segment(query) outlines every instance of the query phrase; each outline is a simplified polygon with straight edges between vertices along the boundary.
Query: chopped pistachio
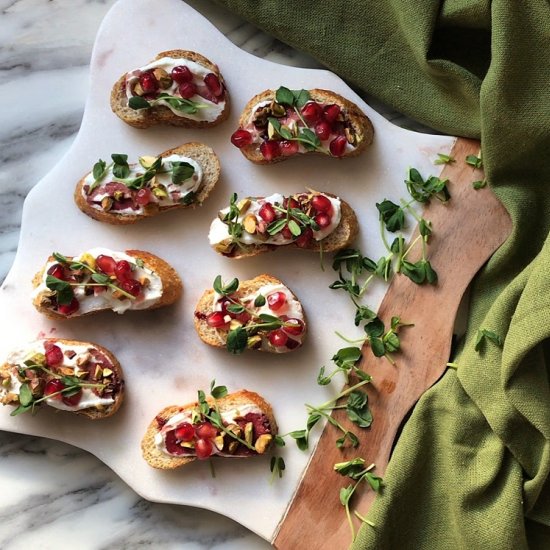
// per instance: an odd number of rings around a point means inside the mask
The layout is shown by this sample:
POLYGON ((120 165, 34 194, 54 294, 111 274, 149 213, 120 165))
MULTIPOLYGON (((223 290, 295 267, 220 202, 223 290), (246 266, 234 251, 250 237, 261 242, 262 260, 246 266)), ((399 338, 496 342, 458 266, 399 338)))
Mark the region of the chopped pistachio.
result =
POLYGON ((255 233, 257 225, 257 219, 255 215, 253 214, 249 214, 244 218, 243 222, 243 226, 246 232, 253 234, 255 233))
POLYGON ((154 163, 157 159, 157 157, 151 156, 143 156, 139 158, 139 162, 142 167, 146 169, 150 168, 154 163))
POLYGON ((249 337, 247 341, 247 348, 250 349, 258 349, 261 345, 262 340, 261 336, 257 335, 256 335, 249 337))
POLYGON ((2 379, 2 386, 6 388, 10 387, 11 385, 11 379, 9 378, 6 378, 2 379))
POLYGON ((271 434, 261 434, 256 441, 254 446, 256 451, 260 454, 263 454, 266 450, 270 444, 273 438, 271 434))
POLYGON ((113 371, 112 370, 108 368, 104 368, 103 371, 103 375, 104 377, 108 377, 112 375, 113 373, 113 371))
POLYGON ((96 266, 96 260, 92 255, 88 253, 85 253, 80 256, 79 260, 81 263, 85 263, 87 265, 92 269, 95 270, 96 266))
POLYGON ((245 426, 244 431, 244 438, 246 442, 248 445, 252 445, 252 443, 254 427, 252 422, 248 422, 245 426))
POLYGON ((163 187, 159 186, 154 188, 153 187, 152 193, 158 198, 163 198, 168 196, 167 192, 166 191, 163 187))
POLYGON ((40 353, 35 353, 26 360, 33 362, 31 363, 39 365, 44 365, 46 361, 46 358, 44 354, 40 353))
POLYGON ((251 200, 247 198, 241 200, 237 203, 237 207, 239 211, 239 214, 244 215, 248 210, 251 204, 251 200))
POLYGON ((223 434, 217 436, 213 439, 213 443, 218 450, 220 451, 223 449, 224 445, 224 438, 223 434))
POLYGON ((139 82, 137 82, 134 87, 133 90, 134 95, 138 96, 142 96, 146 93, 145 92, 139 82))
POLYGON ((160 68, 153 69, 153 74, 157 80, 161 89, 166 89, 170 87, 172 83, 172 79, 168 73, 164 69, 160 68))
POLYGON ((243 323, 236 319, 232 319, 230 323, 230 330, 234 330, 239 328, 243 326, 243 323))

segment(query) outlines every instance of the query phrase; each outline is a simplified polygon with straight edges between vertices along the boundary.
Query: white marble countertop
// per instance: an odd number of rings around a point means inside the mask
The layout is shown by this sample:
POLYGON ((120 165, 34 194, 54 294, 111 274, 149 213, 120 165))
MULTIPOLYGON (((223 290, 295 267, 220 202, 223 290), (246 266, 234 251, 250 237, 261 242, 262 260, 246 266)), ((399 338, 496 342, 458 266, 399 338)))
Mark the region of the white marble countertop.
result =
MULTIPOLYGON (((29 547, 49 549, 76 548, 81 549, 154 547, 196 549, 202 548, 231 549, 268 548, 269 544, 232 521, 214 513, 188 507, 150 503, 133 492, 106 465, 87 453, 64 444, 39 438, 0 432, 0 486, 3 490, 0 505, 0 548, 7 550, 29 547)), ((17 246, 23 202, 27 193, 56 163, 69 147, 79 129, 87 93, 89 63, 93 41, 101 20, 116 0, 3 0, 0 15, 0 96, 2 107, 0 132, 2 169, 0 181, 0 283, 13 262, 17 246)), ((320 67, 315 61, 286 47, 208 0, 188 0, 189 4, 200 11, 237 45, 254 54, 277 62, 306 67, 320 67)), ((403 124, 404 119, 398 117, 397 122, 403 124)))

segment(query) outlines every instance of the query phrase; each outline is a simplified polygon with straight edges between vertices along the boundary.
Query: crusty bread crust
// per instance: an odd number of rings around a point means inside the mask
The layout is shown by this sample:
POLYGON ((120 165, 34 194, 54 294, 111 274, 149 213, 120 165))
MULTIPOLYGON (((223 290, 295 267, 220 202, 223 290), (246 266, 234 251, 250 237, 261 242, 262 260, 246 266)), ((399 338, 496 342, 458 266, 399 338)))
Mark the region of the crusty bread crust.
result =
MULTIPOLYGON (((182 282, 177 272, 166 262, 160 258, 146 251, 134 250, 126 250, 125 253, 134 258, 142 260, 145 267, 155 272, 161 279, 163 287, 163 291, 159 300, 148 309, 155 309, 172 304, 180 298, 183 290, 182 282)), ((41 304, 43 294, 41 293, 34 298, 33 304, 38 311, 53 320, 67 319, 69 318, 49 309, 41 304)), ((32 279, 33 289, 39 286, 43 278, 45 268, 48 262, 52 261, 56 258, 50 256, 45 265, 32 279)), ((104 310, 96 310, 80 315, 76 315, 71 317, 80 317, 96 313, 104 310)), ((73 258, 67 255, 68 260, 73 258)))
MULTIPOLYGON (((118 391, 114 396, 114 402, 100 410, 100 409, 93 407, 76 411, 59 411, 62 412, 68 412, 86 417, 92 420, 97 420, 107 418, 116 413, 122 404, 124 396, 124 381, 122 368, 117 358, 106 348, 98 344, 91 342, 86 342, 69 339, 53 338, 45 338, 44 342, 60 343, 67 346, 79 346, 84 345, 94 348, 107 357, 111 364, 114 375, 114 379, 120 383, 118 391)), ((6 361, 0 367, 0 373, 8 373, 14 365, 6 361)), ((19 403, 13 402, 14 405, 19 403)))
POLYGON ((83 192, 83 188, 87 174, 77 184, 74 195, 75 201, 80 210, 92 218, 102 222, 118 225, 131 224, 145 218, 155 216, 161 213, 175 209, 194 208, 201 205, 213 189, 219 178, 220 172, 220 163, 215 153, 209 146, 196 142, 190 142, 163 152, 159 155, 164 158, 174 154, 186 156, 196 161, 203 168, 203 179, 194 202, 188 205, 178 204, 167 206, 160 206, 153 204, 140 214, 131 214, 100 210, 93 207, 88 203, 83 192))
MULTIPOLYGON (((322 89, 311 89, 309 92, 312 100, 324 103, 333 103, 338 105, 347 113, 347 118, 351 123, 359 142, 356 147, 340 157, 330 157, 340 159, 358 156, 373 142, 374 129, 370 120, 357 105, 345 98, 331 91, 322 89)), ((309 151, 289 156, 281 155, 270 160, 266 160, 260 152, 259 143, 253 143, 239 149, 248 160, 257 164, 271 164, 303 155, 310 155, 331 156, 319 151, 309 151)), ((264 101, 275 99, 276 90, 265 90, 252 98, 246 105, 239 119, 239 127, 245 127, 253 114, 252 110, 258 104, 264 101)))
MULTIPOLYGON (((117 81, 112 88, 110 100, 111 110, 122 120, 133 127, 144 129, 156 125, 170 125, 182 127, 203 128, 218 125, 229 117, 230 111, 230 101, 227 87, 225 91, 225 104, 224 109, 215 121, 198 121, 176 115, 166 106, 158 105, 149 109, 133 110, 128 105, 128 99, 126 95, 126 72, 117 81)), ((220 82, 224 85, 224 80, 219 70, 218 66, 202 55, 192 51, 176 49, 160 52, 153 61, 164 57, 181 58, 193 61, 205 67, 218 76, 220 82)))
MULTIPOLYGON (((195 328, 202 341, 209 345, 220 348, 225 348, 227 340, 227 331, 210 327, 203 316, 206 316, 214 311, 213 306, 214 295, 215 293, 213 289, 208 289, 201 297, 195 309, 194 322, 195 328)), ((240 282, 236 295, 241 298, 255 293, 263 286, 273 284, 277 285, 282 284, 288 289, 293 297, 297 299, 290 289, 280 280, 268 274, 262 274, 250 280, 240 282)), ((303 336, 307 331, 307 324, 305 314, 302 309, 305 324, 303 336)), ((265 350, 261 348, 257 351, 263 351, 270 352, 270 350, 265 350)))
MULTIPOLYGON (((320 241, 312 241, 311 245, 306 248, 300 247, 294 242, 284 245, 261 244, 243 245, 235 246, 233 250, 228 254, 222 254, 225 256, 236 259, 251 257, 280 248, 291 247, 306 250, 329 252, 335 252, 350 247, 358 235, 359 227, 358 221, 355 213, 348 203, 341 199, 341 219, 340 223, 334 231, 325 238, 320 241)), ((328 193, 323 193, 329 196, 335 196, 328 193)))
MULTIPOLYGON (((198 401, 182 406, 170 406, 165 408, 159 412, 149 425, 141 443, 142 454, 144 458, 150 466, 158 469, 169 470, 177 468, 197 459, 193 456, 169 456, 159 450, 155 444, 155 437, 159 430, 159 424, 157 420, 166 421, 175 415, 187 409, 192 409, 198 405, 198 401)), ((261 396, 256 393, 243 389, 216 400, 217 405, 221 411, 233 409, 248 403, 256 405, 268 417, 273 437, 277 434, 278 429, 271 405, 261 396)), ((209 403, 215 402, 211 397, 206 397, 209 403)), ((236 456, 235 458, 244 458, 236 456)))

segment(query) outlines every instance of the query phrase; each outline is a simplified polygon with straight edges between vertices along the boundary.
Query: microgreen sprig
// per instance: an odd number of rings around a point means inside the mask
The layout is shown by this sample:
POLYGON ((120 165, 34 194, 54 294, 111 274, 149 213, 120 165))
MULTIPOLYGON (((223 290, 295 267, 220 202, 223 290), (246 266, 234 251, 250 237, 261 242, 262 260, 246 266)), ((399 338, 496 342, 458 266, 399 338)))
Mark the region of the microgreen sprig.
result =
POLYGON ((57 303, 63 305, 70 304, 74 296, 73 287, 83 287, 106 286, 130 299, 134 301, 136 297, 125 291, 113 282, 109 276, 98 272, 85 262, 70 260, 56 251, 51 255, 61 264, 66 265, 72 270, 88 270, 91 274, 91 279, 95 283, 85 282, 71 282, 62 280, 52 275, 47 275, 46 280, 46 284, 47 288, 55 292, 57 297, 57 303))
MULTIPOLYGON (((358 486, 362 483, 367 483, 371 489, 378 493, 381 491, 384 484, 382 478, 372 473, 375 464, 365 467, 365 460, 359 457, 349 461, 337 463, 333 467, 334 471, 343 476, 351 478, 355 482, 346 487, 342 487, 340 491, 340 502, 345 508, 348 521, 352 535, 352 540, 355 540, 355 530, 352 519, 350 509, 350 501, 358 486)), ((355 511, 354 514, 363 522, 371 525, 373 524, 355 511)))
POLYGON ((196 114, 199 110, 209 107, 206 103, 199 102, 184 98, 174 96, 167 93, 160 93, 156 98, 148 100, 140 96, 134 96, 129 99, 128 104, 129 107, 134 110, 148 109, 163 102, 167 103, 172 108, 186 114, 196 114))

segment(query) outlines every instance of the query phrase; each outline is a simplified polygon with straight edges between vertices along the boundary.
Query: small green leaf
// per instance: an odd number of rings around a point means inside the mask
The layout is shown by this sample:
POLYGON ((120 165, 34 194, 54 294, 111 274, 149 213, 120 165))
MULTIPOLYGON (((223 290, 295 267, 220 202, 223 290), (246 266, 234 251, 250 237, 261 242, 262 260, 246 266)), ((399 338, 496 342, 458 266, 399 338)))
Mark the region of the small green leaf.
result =
POLYGON ((440 153, 438 153, 438 160, 437 158, 434 162, 435 165, 449 164, 455 162, 455 161, 454 157, 440 153))
POLYGON ((287 221, 286 218, 281 218, 281 219, 273 221, 267 228, 267 230, 268 234, 272 236, 278 233, 283 230, 283 228, 287 225, 287 221))
POLYGON ((361 321, 370 321, 376 317, 376 313, 369 308, 365 306, 357 306, 356 310, 354 322, 356 327, 360 325, 361 321))
POLYGON ((19 390, 19 401, 22 406, 26 407, 32 404, 34 399, 32 393, 28 384, 23 382, 19 390))
POLYGON ((365 478, 373 490, 378 493, 380 492, 382 487, 383 487, 383 480, 382 478, 375 475, 370 472, 366 472, 365 474, 365 478))
POLYGON ((340 501, 342 505, 347 506, 352 495, 354 490, 354 486, 352 485, 348 485, 350 486, 340 488, 340 492, 339 495, 340 501))
POLYGON ((300 142, 302 142, 304 146, 307 150, 314 150, 320 147, 321 143, 320 139, 313 131, 308 128, 304 128, 300 130, 299 137, 300 142))
POLYGON ((282 86, 277 89, 275 96, 276 102, 285 105, 294 106, 295 97, 291 90, 283 86, 282 86))
POLYGON ((302 109, 305 105, 311 99, 309 91, 304 89, 299 90, 291 90, 294 97, 294 104, 298 109, 302 109))
POLYGON ((10 416, 16 416, 20 414, 24 413, 32 409, 33 405, 32 404, 26 406, 20 405, 10 413, 10 416))
POLYGON ((228 393, 227 387, 225 386, 215 386, 215 380, 213 380, 211 384, 210 394, 211 394, 213 398, 218 399, 225 397, 228 393))
POLYGON ((106 162, 101 159, 99 159, 94 165, 92 173, 94 180, 99 180, 103 177, 106 170, 106 162))
POLYGON ((229 304, 231 305, 227 306, 227 311, 228 311, 235 314, 239 314, 245 311, 245 307, 243 305, 239 304, 229 304))
POLYGON ((308 431, 310 431, 317 423, 321 418, 321 414, 320 414, 316 412, 311 412, 308 417, 306 426, 308 431))
POLYGON ((466 156, 465 160, 467 164, 472 166, 477 169, 479 169, 483 166, 483 162, 481 156, 479 157, 475 155, 470 155, 466 156))
POLYGON ((398 335, 392 330, 387 333, 384 337, 383 341, 387 352, 392 353, 398 351, 400 348, 400 341, 398 335))
POLYGON ((346 406, 346 411, 349 419, 360 427, 365 428, 369 427, 372 423, 373 418, 370 410, 368 407, 368 397, 366 393, 359 391, 354 391, 349 396, 346 406))
POLYGON ((504 343, 502 337, 493 331, 485 329, 478 329, 474 350, 479 352, 481 350, 482 346, 487 339, 502 349, 504 343))
POLYGON ((97 273, 93 273, 91 277, 94 282, 104 285, 108 285, 111 281, 110 277, 108 275, 97 273))
POLYGON ((398 205, 389 200, 385 200, 380 203, 376 203, 376 208, 378 209, 380 218, 384 223, 387 230, 393 232, 403 229, 405 223, 404 210, 398 205))
POLYGON ((74 293, 69 283, 55 277, 51 275, 47 275, 46 280, 46 284, 47 288, 56 292, 56 299, 58 304, 62 305, 66 305, 70 304, 74 296, 74 293))
POLYGON ((325 368, 326 367, 322 366, 317 377, 317 381, 318 385, 326 385, 330 384, 331 380, 330 378, 324 375, 325 371, 325 368))
POLYGON ((150 108, 151 106, 149 102, 143 98, 139 96, 134 96, 128 100, 128 106, 132 109, 137 110, 141 109, 150 108))
POLYGON ((229 352, 235 354, 241 354, 246 348, 248 340, 248 335, 246 331, 242 326, 237 328, 229 331, 227 337, 227 343, 226 347, 229 352))
POLYGON ((432 233, 432 226, 430 221, 423 218, 422 217, 419 223, 419 233, 424 237, 429 237, 432 233))
POLYGON ((171 179, 173 183, 177 185, 181 185, 185 181, 191 178, 195 171, 194 167, 190 164, 186 162, 180 161, 172 162, 171 179))
POLYGON ((182 204, 186 206, 191 204, 196 201, 197 197, 196 193, 192 191, 191 191, 187 193, 178 201, 182 204))
POLYGON ((289 433, 289 436, 295 440, 297 445, 300 450, 307 450, 308 446, 307 431, 305 430, 298 430, 289 433))
POLYGON ((275 445, 279 447, 284 447, 286 444, 283 438, 279 435, 275 435, 274 440, 275 445))
POLYGON ((222 290, 222 280, 221 275, 217 275, 213 283, 213 288, 216 293, 220 295, 224 294, 223 293, 222 290))
POLYGON ((472 184, 473 189, 478 190, 486 187, 487 183, 487 180, 485 179, 482 180, 474 181, 472 184))
POLYGON ((373 353, 376 357, 382 357, 385 355, 386 351, 384 344, 381 338, 370 338, 369 342, 370 342, 371 349, 373 353))
POLYGON ((437 273, 432 267, 429 261, 425 260, 425 265, 426 279, 428 283, 434 285, 437 283, 438 279, 437 273))
POLYGON ((261 294, 260 294, 255 298, 254 302, 254 306, 256 307, 260 307, 264 306, 266 302, 266 297, 261 294))
POLYGON ((59 262, 63 264, 65 264, 69 263, 69 262, 68 258, 64 256, 57 252, 53 252, 52 256, 59 262))
POLYGON ((380 318, 377 317, 365 325, 364 329, 366 333, 370 338, 377 337, 381 337, 384 333, 384 324, 380 318))
POLYGON ((357 479, 363 475, 365 468, 365 460, 359 457, 352 460, 334 464, 333 468, 335 472, 339 473, 339 474, 353 479, 357 479))

